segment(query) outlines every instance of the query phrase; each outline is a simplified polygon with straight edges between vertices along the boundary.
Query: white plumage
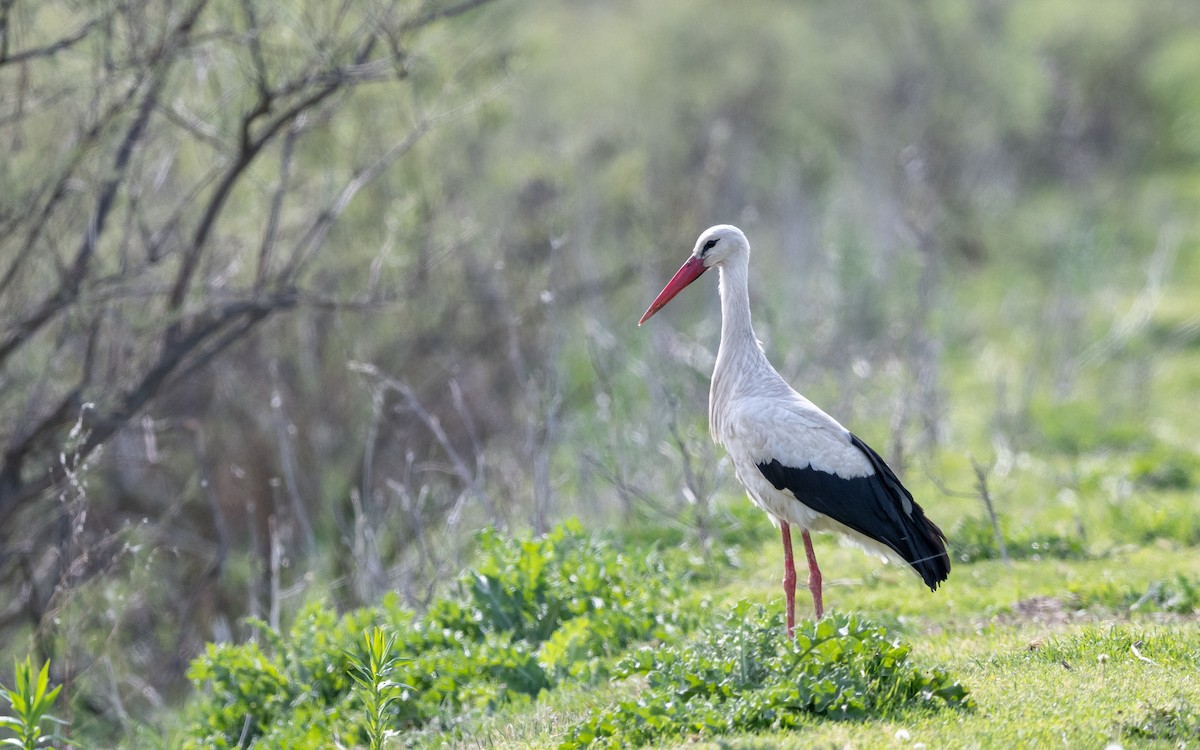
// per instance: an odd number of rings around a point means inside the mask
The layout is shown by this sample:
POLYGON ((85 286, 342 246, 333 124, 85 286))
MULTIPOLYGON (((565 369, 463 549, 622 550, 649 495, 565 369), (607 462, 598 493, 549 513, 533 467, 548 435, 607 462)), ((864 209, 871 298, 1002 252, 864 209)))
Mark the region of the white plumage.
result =
POLYGON ((719 268, 722 311, 721 338, 710 391, 709 416, 712 437, 730 453, 739 479, 754 502, 768 512, 781 529, 785 551, 785 593, 787 598, 789 635, 794 627, 794 572, 789 525, 800 526, 810 568, 809 584, 818 618, 823 614, 820 573, 811 544, 809 530, 836 532, 885 559, 911 566, 933 590, 950 572, 942 534, 882 460, 874 451, 814 404, 791 388, 770 364, 752 329, 748 290, 749 243, 739 228, 719 224, 701 234, 691 255, 639 321, 639 326, 709 268, 719 268))

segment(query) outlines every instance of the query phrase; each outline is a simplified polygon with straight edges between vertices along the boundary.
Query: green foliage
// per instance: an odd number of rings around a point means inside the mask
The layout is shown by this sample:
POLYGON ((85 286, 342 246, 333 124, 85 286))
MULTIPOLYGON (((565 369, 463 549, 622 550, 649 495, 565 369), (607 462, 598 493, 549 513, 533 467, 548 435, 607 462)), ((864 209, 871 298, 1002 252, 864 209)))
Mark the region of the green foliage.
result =
POLYGON ((610 644, 620 649, 634 636, 668 639, 678 630, 678 616, 662 617, 663 596, 681 594, 681 582, 658 554, 630 555, 585 534, 578 522, 570 522, 540 540, 524 542, 501 538, 493 532, 485 532, 482 539, 483 558, 470 581, 471 599, 485 629, 509 632, 536 645, 550 638, 564 621, 583 616, 613 632, 617 639, 610 644))
MULTIPOLYGON (((714 561, 734 562, 740 550, 757 546, 765 540, 777 538, 777 532, 761 509, 739 494, 734 496, 731 501, 717 504, 712 513, 708 531, 710 545, 721 550, 719 555, 714 556, 714 561)), ((644 518, 622 530, 622 538, 631 545, 662 549, 666 551, 696 547, 696 530, 680 523, 677 514, 669 509, 661 509, 655 517, 644 518)), ((696 569, 696 575, 710 575, 712 571, 706 564, 705 569, 696 569)))
POLYGON ((507 702, 532 700, 564 678, 596 680, 610 673, 609 662, 632 641, 674 640, 696 617, 681 605, 680 571, 669 567, 656 555, 631 555, 584 533, 579 524, 568 524, 537 540, 514 540, 484 531, 474 569, 461 575, 450 595, 434 601, 422 618, 400 607, 394 594, 377 607, 356 610, 341 616, 317 604, 308 604, 285 634, 257 623, 263 643, 211 645, 192 665, 189 676, 201 691, 193 706, 188 741, 190 747, 319 747, 336 735, 378 746, 390 733, 474 710, 492 709, 507 702))
POLYGON ((1108 519, 1114 539, 1135 544, 1152 544, 1159 540, 1169 540, 1176 543, 1190 546, 1200 544, 1200 517, 1195 512, 1193 499, 1190 493, 1182 492, 1175 495, 1163 494, 1156 496, 1138 494, 1126 501, 1113 503, 1108 506, 1108 519))
POLYGON ((1158 611, 1188 614, 1200 612, 1200 578, 1191 578, 1181 573, 1173 577, 1152 581, 1143 587, 1121 586, 1111 584, 1098 586, 1094 584, 1083 590, 1071 589, 1073 604, 1080 607, 1099 606, 1116 609, 1127 609, 1133 611, 1158 611))
POLYGON ((1038 649, 1020 657, 1029 656, 1040 661, 1071 664, 1096 663, 1103 665, 1119 661, 1132 661, 1147 664, 1193 666, 1200 639, 1195 631, 1185 631, 1181 634, 1174 634, 1156 629, 1149 629, 1130 624, 1103 626, 1090 623, 1077 632, 1050 639, 1038 649))
POLYGON ((1195 486, 1196 478, 1200 471, 1200 459, 1195 454, 1177 449, 1173 450, 1159 447, 1155 450, 1149 451, 1134 458, 1132 468, 1132 475, 1135 482, 1146 488, 1165 490, 1186 490, 1195 486))
POLYGON ((1139 423, 1114 417, 1109 411, 1105 402, 1100 400, 1089 400, 1058 403, 1036 402, 1031 406, 1031 416, 1035 426, 1048 447, 1056 451, 1074 455, 1102 449, 1130 449, 1148 440, 1143 426, 1139 423))
MULTIPOLYGON (((1033 535, 1027 533, 1018 535, 1004 535, 1006 549, 1011 559, 1083 559, 1089 556, 1083 540, 1050 532, 1033 535)), ((948 544, 952 560, 964 562, 999 559, 1001 555, 992 525, 988 519, 977 517, 966 517, 949 534, 948 544)), ((1001 529, 1007 524, 1001 518, 1001 529)))
POLYGON ((1175 578, 1151 583, 1144 595, 1131 606, 1135 608, 1149 601, 1155 608, 1165 611, 1187 614, 1200 613, 1200 578, 1191 578, 1179 573, 1175 578))
POLYGON ((1200 712, 1181 696, 1172 705, 1149 708, 1142 718, 1124 721, 1120 727, 1124 734, 1137 738, 1174 742, 1179 747, 1184 747, 1196 742, 1200 742, 1200 712))
POLYGON ((61 689, 61 685, 49 689, 49 662, 44 663, 38 671, 34 668, 28 655, 23 662, 15 661, 13 689, 0 686, 0 695, 9 705, 11 715, 0 716, 0 728, 12 732, 14 736, 0 741, 1 745, 33 750, 63 741, 55 731, 45 735, 42 725, 46 722, 61 724, 60 720, 49 714, 61 689))
POLYGON ((258 643, 252 641, 245 644, 209 644, 204 654, 194 661, 188 675, 194 683, 208 688, 203 700, 193 706, 194 717, 190 731, 188 747, 204 747, 225 748, 243 746, 243 738, 248 744, 267 732, 278 717, 290 713, 299 724, 318 718, 310 711, 287 711, 291 704, 303 705, 320 695, 320 690, 283 666, 282 662, 295 660, 286 658, 300 651, 315 655, 323 652, 313 649, 311 642, 296 641, 296 646, 281 658, 271 658, 260 650, 258 643))
POLYGON ((351 675, 361 689, 365 713, 365 729, 370 750, 381 750, 385 741, 392 733, 388 728, 388 708, 401 698, 401 690, 406 687, 391 680, 390 676, 396 666, 398 659, 394 652, 396 639, 394 634, 389 635, 379 626, 364 633, 364 659, 357 653, 347 654, 352 667, 351 675))
POLYGON ((640 745, 664 738, 760 731, 801 726, 814 718, 857 719, 887 715, 911 705, 972 707, 966 688, 939 669, 924 673, 908 664, 909 647, 888 637, 887 631, 853 615, 833 614, 818 622, 799 624, 794 642, 785 638, 782 620, 742 601, 726 620, 708 629, 698 641, 667 649, 641 649, 620 663, 619 676, 646 675, 647 689, 640 697, 594 715, 571 732, 562 748, 580 748, 596 743, 608 745, 640 745))

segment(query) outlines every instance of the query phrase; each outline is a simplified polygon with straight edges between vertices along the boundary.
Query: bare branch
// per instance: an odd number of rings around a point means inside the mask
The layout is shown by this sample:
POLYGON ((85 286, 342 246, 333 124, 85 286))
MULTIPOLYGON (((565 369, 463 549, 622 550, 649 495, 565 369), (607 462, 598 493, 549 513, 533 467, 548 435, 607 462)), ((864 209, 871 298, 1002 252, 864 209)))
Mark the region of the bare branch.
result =
POLYGON ((491 1, 489 0, 463 0, 463 1, 439 8, 431 8, 417 15, 401 24, 400 31, 404 32, 423 27, 440 20, 464 14, 491 1))
MULTIPOLYGON (((63 476, 63 471, 71 471, 80 462, 85 460, 131 418, 173 378, 183 377, 204 365, 241 338, 269 315, 295 306, 297 298, 293 292, 273 296, 231 302, 197 317, 197 324, 183 337, 162 351, 157 362, 106 412, 89 415, 87 437, 74 454, 46 473, 23 483, 19 464, 25 454, 6 456, 4 469, 0 472, 0 515, 54 486, 63 476)), ((71 418, 73 412, 65 400, 55 412, 57 419, 44 419, 46 435, 63 427, 71 418)))
POLYGON ((283 203, 288 187, 292 161, 297 137, 303 125, 303 117, 299 117, 289 130, 283 144, 280 162, 278 184, 272 198, 271 205, 259 252, 254 287, 255 291, 261 291, 266 284, 272 251, 274 247, 283 203))
POLYGON ((268 71, 260 41, 260 26, 256 17, 253 0, 243 0, 242 7, 246 20, 247 29, 246 42, 250 51, 255 71, 255 79, 261 100, 269 101, 271 94, 268 79, 268 71))
POLYGON ((988 486, 987 478, 989 469, 983 465, 975 458, 971 456, 971 462, 976 478, 979 496, 986 509, 999 550, 1002 560, 1006 566, 1011 566, 1011 562, 997 516, 988 486))
MULTIPOLYGON (((10 328, 8 334, 0 343, 0 365, 46 323, 76 299, 101 235, 102 235, 134 150, 141 140, 167 75, 166 66, 159 66, 153 70, 134 119, 117 149, 112 169, 100 192, 92 215, 74 259, 59 288, 31 314, 10 328)), ((198 0, 168 37, 178 43, 188 35, 208 0, 198 0)))
POLYGON ((28 223, 30 227, 23 243, 0 281, 0 294, 12 283, 21 267, 32 252, 49 223, 49 219, 67 193, 67 188, 88 153, 100 145, 101 135, 107 127, 133 103, 142 84, 140 80, 131 84, 119 98, 86 129, 58 177, 33 190, 17 203, 26 209, 13 214, 14 223, 3 230, 5 235, 12 234, 21 223, 28 223), (33 210, 41 196, 50 193, 40 211, 33 210))
POLYGON ((0 343, 0 364, 56 314, 72 303, 77 297, 100 236, 103 232, 133 150, 143 134, 164 78, 160 75, 153 79, 144 94, 134 121, 126 132, 115 158, 112 173, 101 190, 91 220, 72 264, 59 288, 30 315, 9 328, 8 336, 0 343))
POLYGON ((398 159, 412 149, 422 136, 428 132, 432 121, 425 119, 418 123, 404 138, 371 164, 355 173, 330 207, 319 213, 296 247, 287 265, 280 274, 280 278, 287 281, 293 280, 321 246, 338 217, 344 212, 358 192, 398 159))
MULTIPOLYGON (((269 113, 273 95, 260 96, 256 106, 242 118, 242 134, 237 157, 218 182, 194 233, 193 238, 185 254, 168 300, 168 312, 175 314, 181 309, 207 241, 234 187, 262 149, 285 127, 291 125, 300 115, 321 103, 342 89, 343 79, 337 77, 274 117, 256 133, 252 133, 252 123, 269 113)), ((363 45, 355 62, 365 60, 375 45, 376 36, 371 36, 363 45)), ((166 341, 168 345, 181 336, 180 322, 176 321, 167 330, 166 341)))
POLYGON ((442 425, 439 417, 429 412, 411 387, 406 383, 383 373, 373 364, 357 362, 352 362, 348 365, 352 371, 372 377, 381 385, 397 392, 404 398, 405 409, 415 415, 427 428, 450 460, 453 473, 467 488, 478 495, 490 512, 492 517, 496 517, 494 504, 483 488, 481 474, 471 468, 460 452, 456 449, 442 425))
POLYGON ((7 8, 4 13, 3 21, 0 21, 0 66, 28 61, 36 58, 52 56, 63 50, 68 49, 84 39, 99 23, 99 19, 92 19, 75 32, 48 45, 11 54, 7 54, 7 8))
POLYGON ((301 497, 292 442, 288 429, 289 425, 283 409, 283 400, 279 385, 278 361, 272 360, 269 368, 272 381, 271 405, 279 446, 280 458, 284 481, 293 514, 303 536, 306 547, 304 552, 311 553, 316 550, 316 537, 310 520, 301 497))
POLYGON ((228 148, 228 144, 222 140, 218 130, 193 113, 182 108, 182 104, 175 106, 162 106, 159 111, 166 121, 176 125, 185 132, 206 143, 217 151, 223 151, 228 148))

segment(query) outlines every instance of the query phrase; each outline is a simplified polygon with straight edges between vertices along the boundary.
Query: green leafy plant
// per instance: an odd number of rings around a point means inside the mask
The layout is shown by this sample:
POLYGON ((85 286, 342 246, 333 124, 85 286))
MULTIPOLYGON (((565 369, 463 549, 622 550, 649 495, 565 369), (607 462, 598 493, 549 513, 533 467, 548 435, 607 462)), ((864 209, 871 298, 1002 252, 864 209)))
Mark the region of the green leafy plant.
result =
POLYGON ((61 685, 49 689, 49 662, 44 663, 36 673, 29 656, 22 662, 15 662, 14 687, 10 689, 0 686, 0 695, 9 705, 12 715, 0 716, 0 728, 10 730, 15 736, 2 740, 0 744, 30 750, 65 741, 55 731, 45 735, 42 727, 44 722, 59 724, 64 723, 49 713, 61 689, 61 685))
POLYGON ((366 715, 365 723, 369 749, 376 750, 383 748, 384 742, 393 732, 389 727, 389 708, 402 697, 401 692, 404 686, 390 679, 399 659, 395 652, 396 637, 394 633, 389 635, 380 627, 375 627, 364 633, 364 652, 347 654, 352 667, 351 676, 360 687, 366 715))
POLYGON ((634 639, 670 639, 685 623, 686 611, 663 603, 682 600, 681 574, 657 554, 629 555, 616 546, 585 534, 578 522, 568 522, 540 539, 527 541, 507 539, 489 531, 481 536, 481 555, 473 573, 460 579, 460 588, 467 593, 469 615, 483 632, 507 633, 512 640, 523 640, 537 647, 553 638, 566 622, 586 617, 589 635, 576 653, 581 657, 616 653, 634 639))
POLYGON ((390 733, 512 702, 530 701, 565 678, 594 681, 610 674, 613 663, 631 642, 673 641, 699 619, 681 590, 687 573, 656 554, 629 554, 616 545, 584 533, 579 524, 568 524, 536 539, 508 539, 489 531, 482 534, 474 567, 462 575, 447 595, 435 600, 422 617, 402 607, 394 594, 379 605, 340 615, 317 602, 304 607, 288 631, 277 631, 255 620, 260 639, 243 644, 210 645, 192 664, 189 675, 199 689, 187 736, 191 747, 321 747, 332 736, 356 735, 378 748, 390 733))
POLYGON ((888 637, 887 631, 853 615, 833 614, 818 622, 799 625, 794 642, 783 637, 782 618, 742 602, 726 620, 708 629, 700 639, 676 648, 638 650, 619 665, 618 676, 645 675, 648 689, 639 697, 600 712, 575 728, 561 746, 564 750, 592 745, 644 744, 663 738, 745 732, 796 727, 817 717, 857 719, 881 715, 912 705, 971 707, 968 690, 940 669, 925 673, 907 664, 909 647, 888 637))

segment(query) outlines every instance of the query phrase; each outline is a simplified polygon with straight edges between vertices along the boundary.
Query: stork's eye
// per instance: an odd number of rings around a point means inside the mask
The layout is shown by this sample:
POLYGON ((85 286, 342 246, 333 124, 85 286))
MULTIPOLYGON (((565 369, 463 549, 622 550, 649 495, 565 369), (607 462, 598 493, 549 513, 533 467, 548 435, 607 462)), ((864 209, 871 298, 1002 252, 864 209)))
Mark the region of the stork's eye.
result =
POLYGON ((703 247, 704 251, 711 250, 718 242, 718 238, 708 240, 703 247))

